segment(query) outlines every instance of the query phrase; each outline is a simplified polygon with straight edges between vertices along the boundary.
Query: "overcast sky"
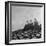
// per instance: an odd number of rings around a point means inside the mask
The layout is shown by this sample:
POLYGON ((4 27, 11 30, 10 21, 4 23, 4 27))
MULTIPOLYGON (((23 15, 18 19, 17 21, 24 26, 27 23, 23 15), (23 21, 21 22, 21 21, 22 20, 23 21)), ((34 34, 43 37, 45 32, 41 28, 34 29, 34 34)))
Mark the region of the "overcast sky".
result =
POLYGON ((42 8, 40 7, 30 7, 18 6, 12 6, 12 31, 16 31, 15 30, 23 28, 26 23, 26 20, 28 20, 32 19, 34 22, 34 18, 38 18, 36 19, 40 22, 38 23, 41 23, 41 16, 43 12, 42 13, 42 8))

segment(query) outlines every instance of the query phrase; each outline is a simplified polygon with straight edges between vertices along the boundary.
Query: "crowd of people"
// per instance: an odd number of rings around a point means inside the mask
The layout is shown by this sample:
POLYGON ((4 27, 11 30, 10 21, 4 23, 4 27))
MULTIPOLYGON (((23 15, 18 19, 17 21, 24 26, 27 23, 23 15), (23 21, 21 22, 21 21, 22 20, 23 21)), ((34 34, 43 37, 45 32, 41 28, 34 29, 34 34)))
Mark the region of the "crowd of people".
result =
MULTIPOLYGON (((25 25, 23 29, 15 30, 17 31, 12 32, 12 39, 16 39, 14 40, 19 39, 28 39, 37 38, 41 38, 41 23, 40 26, 36 18, 33 20, 35 20, 34 23, 30 23, 29 24, 27 20, 27 22, 28 24, 25 25)), ((31 21, 31 20, 30 19, 30 21, 31 21)))

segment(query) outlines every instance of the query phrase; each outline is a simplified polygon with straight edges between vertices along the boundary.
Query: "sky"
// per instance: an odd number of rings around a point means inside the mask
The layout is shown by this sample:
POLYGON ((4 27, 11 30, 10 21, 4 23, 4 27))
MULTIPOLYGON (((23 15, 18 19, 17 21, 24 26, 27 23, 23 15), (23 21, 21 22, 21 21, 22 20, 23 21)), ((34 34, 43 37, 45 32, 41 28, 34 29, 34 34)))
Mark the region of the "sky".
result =
POLYGON ((29 21, 31 18, 33 22, 35 17, 36 19, 37 17, 38 22, 41 23, 41 21, 42 9, 41 7, 31 7, 19 6, 12 6, 12 31, 13 31, 24 28, 24 24, 25 26, 27 19, 29 21))

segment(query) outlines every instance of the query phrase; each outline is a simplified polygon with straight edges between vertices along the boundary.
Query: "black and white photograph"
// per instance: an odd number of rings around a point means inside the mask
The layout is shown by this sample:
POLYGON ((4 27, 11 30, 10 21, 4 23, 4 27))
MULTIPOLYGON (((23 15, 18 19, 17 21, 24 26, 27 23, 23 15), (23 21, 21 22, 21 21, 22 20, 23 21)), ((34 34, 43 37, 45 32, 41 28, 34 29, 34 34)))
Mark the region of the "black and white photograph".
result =
POLYGON ((45 25, 44 22, 45 13, 44 12, 45 9, 43 8, 45 7, 44 4, 45 3, 33 3, 29 2, 31 3, 27 2, 7 2, 5 3, 6 11, 5 9, 6 17, 6 33, 5 31, 6 35, 5 33, 6 37, 6 43, 11 44, 25 43, 38 43, 42 42, 40 43, 44 42, 45 38, 44 32, 45 34, 44 25, 45 25))

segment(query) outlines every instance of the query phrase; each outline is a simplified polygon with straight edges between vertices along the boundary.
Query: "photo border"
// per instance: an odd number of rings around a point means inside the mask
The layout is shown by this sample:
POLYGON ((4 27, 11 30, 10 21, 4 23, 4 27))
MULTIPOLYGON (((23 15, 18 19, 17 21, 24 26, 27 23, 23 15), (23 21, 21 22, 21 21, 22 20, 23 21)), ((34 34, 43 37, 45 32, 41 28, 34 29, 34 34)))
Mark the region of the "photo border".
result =
MULTIPOLYGON (((18 1, 7 1, 7 2, 5 2, 5 43, 6 45, 15 45, 15 44, 32 44, 32 43, 45 43, 45 3, 38 3, 38 2, 18 2, 18 1), (10 25, 11 25, 11 18, 13 17, 11 16, 11 4, 14 3, 16 4, 16 3, 24 3, 25 4, 26 3, 26 4, 43 4, 44 5, 44 41, 41 41, 41 42, 26 42, 26 43, 9 43, 10 40, 11 40, 11 38, 9 39, 9 37, 11 37, 11 34, 9 34, 9 21, 10 21, 10 25), (6 25, 6 21, 8 21, 8 26, 6 25), (10 3, 10 7, 9 7, 9 3, 10 3), (10 11, 9 11, 9 8, 10 8, 10 11), (10 18, 9 18, 9 15, 10 15, 10 18), (6 29, 6 26, 7 26, 7 29, 6 29), (6 20, 6 19, 8 19, 6 20), (7 30, 7 32, 6 31, 7 30), (7 16, 7 17, 6 17, 7 16), (10 19, 10 20, 9 19, 10 19), (10 36, 9 36, 10 35, 10 36)), ((13 33, 11 32, 11 26, 10 26, 10 32, 13 33)), ((29 5, 27 5, 28 7, 29 5)), ((38 6, 35 6, 38 7, 38 6)), ((21 6, 23 6, 21 5, 21 6)), ((24 5, 23 5, 24 6, 24 5)), ((26 6, 26 5, 25 5, 26 6)))

